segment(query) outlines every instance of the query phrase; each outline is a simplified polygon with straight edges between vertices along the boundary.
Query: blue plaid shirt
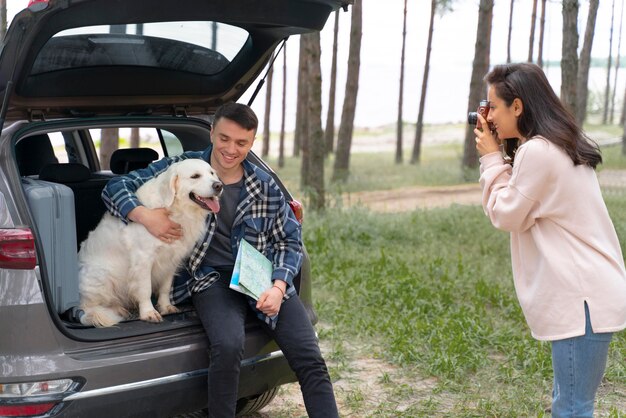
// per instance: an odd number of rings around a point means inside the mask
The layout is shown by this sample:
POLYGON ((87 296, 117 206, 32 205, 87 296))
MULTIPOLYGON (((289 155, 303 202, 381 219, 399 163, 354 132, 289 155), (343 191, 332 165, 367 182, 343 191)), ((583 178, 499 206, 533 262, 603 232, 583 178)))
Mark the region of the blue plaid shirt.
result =
MULTIPOLYGON (((302 262, 301 226, 288 205, 284 195, 270 174, 248 161, 243 161, 244 183, 233 224, 231 238, 231 248, 235 259, 240 241, 243 238, 273 262, 273 280, 283 280, 288 284, 285 299, 297 294, 292 280, 300 269, 302 262)), ((141 204, 135 193, 141 185, 163 172, 173 163, 189 158, 201 158, 209 163, 212 145, 204 151, 190 151, 174 157, 167 157, 151 164, 147 168, 134 171, 124 176, 117 177, 108 182, 102 193, 103 200, 110 212, 125 222, 129 222, 127 216, 130 211, 141 204)), ((177 304, 187 299, 194 293, 203 291, 220 278, 216 270, 203 262, 216 228, 216 216, 211 213, 207 216, 205 236, 197 242, 183 269, 177 274, 172 291, 172 303, 177 304)), ((257 311, 259 318, 273 327, 276 322, 257 311)), ((255 310, 256 301, 250 300, 251 305, 255 310)))

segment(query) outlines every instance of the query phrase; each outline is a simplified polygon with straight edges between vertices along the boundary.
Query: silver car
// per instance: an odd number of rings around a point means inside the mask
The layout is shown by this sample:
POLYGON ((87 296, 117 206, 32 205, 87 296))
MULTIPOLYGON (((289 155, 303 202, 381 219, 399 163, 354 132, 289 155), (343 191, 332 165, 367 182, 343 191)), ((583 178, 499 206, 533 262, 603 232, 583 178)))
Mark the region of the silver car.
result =
MULTIPOLYGON (((158 158, 207 147, 212 113, 222 102, 235 101, 255 83, 276 48, 291 35, 321 30, 331 12, 347 5, 345 0, 52 0, 34 2, 14 18, 2 45, 0 60, 0 301, 0 416, 83 417, 170 417, 206 407, 207 339, 191 305, 181 306, 182 313, 166 316, 160 325, 132 319, 111 328, 84 327, 78 320, 77 248, 105 211, 100 194, 109 178, 143 166, 158 158)), ((238 412, 253 412, 270 403, 280 385, 296 379, 278 348, 258 324, 250 320, 239 389, 238 412)), ((317 321, 311 305, 310 269, 307 256, 296 284, 313 322, 317 321)), ((301 216, 299 203, 292 200, 292 208, 301 216)), ((253 154, 252 161, 272 171, 253 154)))

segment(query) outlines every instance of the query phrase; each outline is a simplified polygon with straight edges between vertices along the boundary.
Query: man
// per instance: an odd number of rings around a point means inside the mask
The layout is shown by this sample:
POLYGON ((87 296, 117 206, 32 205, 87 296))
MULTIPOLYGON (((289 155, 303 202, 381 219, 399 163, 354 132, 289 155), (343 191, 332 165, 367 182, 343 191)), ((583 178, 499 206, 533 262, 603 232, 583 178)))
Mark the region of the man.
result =
POLYGON ((189 259, 184 272, 177 278, 173 292, 175 304, 190 296, 207 334, 210 345, 210 363, 208 375, 208 408, 210 417, 235 417, 240 364, 243 357, 245 337, 244 327, 247 310, 251 308, 266 325, 268 331, 278 344, 299 381, 308 415, 312 417, 338 417, 332 385, 311 324, 293 285, 293 279, 301 267, 302 257, 301 229, 278 186, 270 175, 245 159, 254 142, 258 121, 252 109, 244 105, 229 102, 216 111, 210 135, 212 144, 204 152, 187 152, 179 156, 160 160, 143 169, 111 180, 103 192, 103 199, 111 212, 124 220, 141 223, 152 234, 167 243, 181 237, 180 226, 169 219, 165 208, 151 209, 142 206, 134 192, 144 183, 166 169, 171 164, 184 158, 201 158, 209 162, 224 184, 219 215, 209 215, 205 237, 196 246, 189 259), (273 286, 264 292, 257 302, 229 288, 229 284, 240 239, 245 239, 273 262, 273 286))

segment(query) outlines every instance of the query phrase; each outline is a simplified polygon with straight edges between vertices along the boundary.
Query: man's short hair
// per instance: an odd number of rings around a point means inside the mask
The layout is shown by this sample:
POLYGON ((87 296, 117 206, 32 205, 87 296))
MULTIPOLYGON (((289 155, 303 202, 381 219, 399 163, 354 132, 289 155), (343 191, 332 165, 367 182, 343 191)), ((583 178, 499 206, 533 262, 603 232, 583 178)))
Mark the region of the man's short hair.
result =
POLYGON ((246 105, 238 103, 230 102, 219 107, 215 112, 213 125, 215 125, 219 119, 224 118, 228 119, 236 123, 246 130, 252 130, 256 132, 258 125, 258 118, 252 109, 246 105))

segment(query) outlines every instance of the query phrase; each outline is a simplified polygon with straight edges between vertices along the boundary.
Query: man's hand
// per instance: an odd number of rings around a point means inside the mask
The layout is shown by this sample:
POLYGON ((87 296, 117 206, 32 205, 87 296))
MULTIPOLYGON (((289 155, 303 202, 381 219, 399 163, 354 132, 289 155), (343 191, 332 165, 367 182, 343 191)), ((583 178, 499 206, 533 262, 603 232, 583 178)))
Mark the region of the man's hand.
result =
POLYGON ((168 210, 164 208, 151 209, 144 206, 138 206, 129 212, 128 217, 129 220, 142 224, 152 235, 164 242, 170 243, 182 237, 182 229, 180 225, 170 219, 168 210))
MULTIPOLYGON (((498 138, 488 129, 482 129, 475 128, 474 132, 476 136, 475 140, 476 142, 476 148, 481 157, 487 154, 500 151, 500 142, 498 138)), ((483 127, 487 127, 488 123, 487 122, 482 115, 478 114, 477 117, 479 118, 480 122, 483 127)))
POLYGON ((256 308, 258 309, 266 315, 272 317, 278 314, 280 309, 283 297, 285 293, 287 284, 281 280, 276 280, 271 288, 262 293, 257 303, 256 308))

